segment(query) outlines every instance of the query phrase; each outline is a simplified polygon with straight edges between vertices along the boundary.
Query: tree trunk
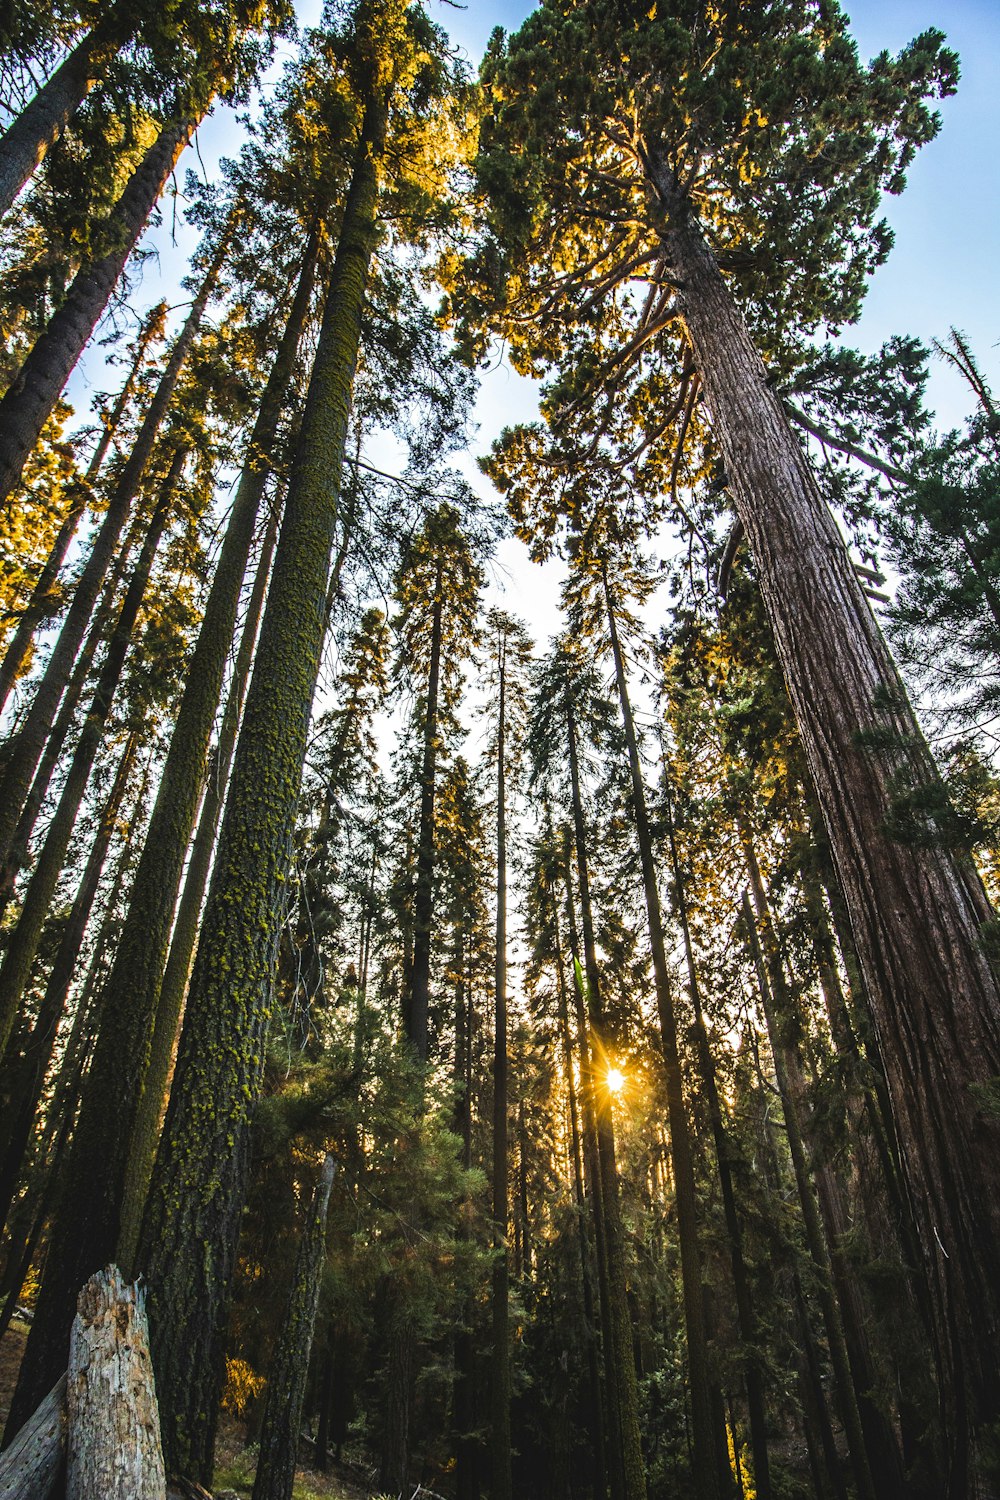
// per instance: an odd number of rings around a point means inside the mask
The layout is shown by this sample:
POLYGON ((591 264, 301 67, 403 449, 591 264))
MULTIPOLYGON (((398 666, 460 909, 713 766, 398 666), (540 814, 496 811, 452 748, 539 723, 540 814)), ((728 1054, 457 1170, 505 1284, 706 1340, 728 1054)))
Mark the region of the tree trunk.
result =
POLYGON ((427 1062, 429 1042, 428 1022, 431 946, 433 917, 435 846, 434 817, 438 744, 438 706, 442 642, 443 592, 442 563, 439 559, 435 580, 426 708, 423 732, 418 840, 413 912, 413 952, 409 978, 405 1025, 407 1038, 420 1062, 427 1062))
MULTIPOLYGON (((816 1287, 837 1387, 838 1404, 847 1440, 851 1463, 860 1500, 877 1500, 849 1359, 841 1312, 835 1296, 829 1255, 807 1161, 790 1063, 790 1049, 785 1043, 776 1011, 773 978, 778 957, 769 952, 770 964, 766 963, 749 897, 744 892, 742 907, 743 922, 756 975, 769 1039, 801 1210, 807 1248, 815 1269, 816 1287)), ((768 920, 758 876, 753 885, 759 921, 764 925, 768 920)), ((752 872, 756 868, 749 852, 748 863, 752 872)))
MULTIPOLYGON (((276 506, 265 535, 214 756, 210 761, 199 822, 187 867, 157 1002, 145 1078, 128 1147, 118 1247, 119 1258, 128 1266, 134 1261, 144 1204, 160 1132, 205 891, 215 849, 218 824, 236 742, 277 533, 279 510, 276 506)), ((106 989, 105 1004, 124 991, 111 985, 117 970, 114 965, 106 989)), ((117 1077, 111 1087, 136 1089, 135 1077, 117 1077)), ((109 1035, 123 1038, 112 1023, 109 1035)), ((106 1118, 106 1110, 97 1114, 98 1121, 106 1118)))
POLYGON ((31 101, 12 122, 0 140, 0 217, 8 212, 19 192, 40 164, 48 150, 61 135, 94 84, 103 74, 108 64, 130 35, 134 26, 128 5, 119 3, 75 46, 31 101))
POLYGON ((195 121, 189 118, 166 123, 134 172, 106 223, 106 234, 112 248, 80 268, 61 307, 53 315, 0 402, 0 505, 5 504, 19 481, 24 465, 108 302, 128 258, 144 230, 169 175, 195 128, 195 121))
POLYGON ((336 1164, 333 1155, 327 1153, 319 1180, 312 1197, 308 1218, 300 1240, 291 1289, 278 1345, 268 1376, 268 1386, 260 1442, 260 1453, 251 1500, 291 1500, 308 1370, 326 1252, 326 1226, 328 1205, 336 1164))
POLYGON ((148 517, 138 513, 134 518, 115 563, 107 578, 89 630, 75 663, 21 810, 7 859, 0 870, 0 915, 4 915, 14 894, 20 872, 29 862, 29 847, 37 819, 45 802, 52 780, 76 721, 78 712, 98 651, 106 644, 116 607, 120 606, 119 587, 128 570, 134 550, 148 524, 148 517))
POLYGON ((70 1338, 67 1383, 68 1418, 66 1500, 166 1500, 166 1485, 146 1318, 141 1291, 124 1284, 117 1267, 113 1266, 90 1279, 81 1292, 70 1338))
POLYGON ((57 580, 68 550, 91 497, 90 488, 96 479, 133 391, 150 343, 161 334, 166 305, 161 302, 150 312, 140 330, 130 371, 109 415, 102 425, 101 437, 89 462, 85 475, 73 485, 70 506, 34 586, 31 597, 7 646, 0 669, 0 712, 5 707, 10 692, 24 665, 38 624, 53 615, 57 580))
POLYGON ((749 1277, 744 1254, 742 1225, 737 1207, 731 1160, 731 1146, 725 1126, 717 1081, 715 1064, 701 1005, 701 992, 691 936, 684 879, 680 867, 669 787, 667 817, 677 914, 682 932, 690 991, 695 1017, 695 1042, 716 1152, 721 1199, 728 1240, 738 1323, 743 1350, 743 1367, 753 1460, 755 1494, 758 1500, 771 1500, 772 1494, 768 1449, 763 1372, 761 1366, 761 1333, 752 1305, 749 1277))
POLYGON ((820 495, 808 461, 783 412, 747 328, 669 167, 656 155, 650 168, 668 218, 663 240, 741 520, 753 552, 771 625, 847 904, 873 1011, 932 1296, 954 1470, 952 1492, 959 1496, 966 1486, 968 1420, 990 1422, 1000 1409, 1000 1113, 995 1105, 1000 1063, 1000 996, 981 938, 981 907, 957 858, 944 846, 918 847, 892 839, 885 827, 902 778, 909 787, 932 783, 938 775, 834 521, 820 495))
POLYGON ((149 528, 112 634, 91 703, 57 805, 34 870, 0 972, 0 1046, 6 1046, 30 972, 80 808, 108 720, 160 540, 167 524, 187 452, 179 449, 161 486, 149 528))
POLYGON ((200 328, 201 321, 222 264, 218 255, 209 269, 174 345, 129 455, 115 483, 100 527, 89 548, 86 562, 74 591, 73 598, 24 722, 5 761, 0 787, 0 863, 8 860, 23 807, 86 631, 96 602, 116 552, 121 534, 136 498, 181 371, 200 328))
POLYGON ((147 1270, 165 1446, 169 1467, 210 1482, 221 1369, 218 1344, 227 1305, 246 1190, 250 1116, 261 1082, 272 972, 313 697, 324 638, 326 589, 337 523, 339 487, 369 269, 376 235, 377 166, 385 141, 387 103, 380 99, 367 106, 293 468, 245 716, 249 730, 240 737, 191 985, 168 1113, 143 1222, 140 1261, 147 1270))
POLYGON ((66 1438, 66 1375, 58 1383, 41 1404, 13 1442, 0 1457, 0 1500, 55 1500, 62 1472, 66 1438))
MULTIPOLYGON (((594 1104, 608 1277, 611 1343, 605 1350, 605 1361, 614 1366, 623 1499, 645 1500, 646 1486, 638 1416, 638 1392, 628 1305, 623 1236, 620 1214, 612 1103, 609 1091, 599 1085, 592 1065, 588 1085, 594 1104)), ((575 718, 570 708, 567 724, 576 852, 580 894, 590 1026, 600 1049, 606 1047, 596 943, 590 897, 585 824, 580 782, 575 718)))
MULTIPOLYGON (((102 1164, 108 1185, 103 1201, 91 1181, 89 1202, 100 1209, 93 1255, 121 1229, 117 1256, 127 1268, 132 1265, 154 1149, 166 1072, 163 1059, 172 1052, 179 1015, 171 993, 171 1010, 159 1016, 162 981, 177 897, 205 775, 207 753, 233 637, 241 591, 279 422, 287 407, 298 351, 308 314, 316 265, 318 230, 314 227, 309 237, 293 303, 253 431, 187 678, 107 989, 105 1011, 87 1091, 95 1103, 80 1120, 81 1148, 102 1164), (160 1023, 155 1073, 144 1080, 151 1030, 160 1023)), ((255 586, 254 601, 260 611, 267 565, 255 586)), ((256 619, 247 618, 248 654, 256 635, 256 619)), ((233 707, 243 702, 241 685, 233 707)))
POLYGON ((602 563, 602 581, 629 763, 633 819, 638 843, 657 1001, 667 1098, 670 1148, 673 1171, 681 1262, 694 1458, 693 1479, 699 1500, 719 1500, 721 1479, 715 1460, 718 1432, 712 1407, 702 1284, 701 1256, 698 1242, 696 1189, 690 1127, 685 1103, 676 1013, 667 964, 660 899, 638 745, 606 561, 602 563))
POLYGON ((511 1394, 509 1336, 508 1233, 508 1045, 506 919, 506 720, 506 644, 502 630, 499 645, 499 687, 496 782, 497 802, 497 846, 494 1058, 493 1063, 493 1226, 491 1405, 490 1437, 491 1455, 491 1500, 512 1500, 510 1404, 511 1394))
POLYGON ((20 1059, 21 1084, 12 1113, 12 1127, 5 1145, 0 1174, 0 1224, 5 1225, 17 1185, 36 1112, 54 1050, 57 1032, 81 949, 139 742, 137 731, 129 737, 100 816, 97 831, 57 951, 36 1018, 20 1059))

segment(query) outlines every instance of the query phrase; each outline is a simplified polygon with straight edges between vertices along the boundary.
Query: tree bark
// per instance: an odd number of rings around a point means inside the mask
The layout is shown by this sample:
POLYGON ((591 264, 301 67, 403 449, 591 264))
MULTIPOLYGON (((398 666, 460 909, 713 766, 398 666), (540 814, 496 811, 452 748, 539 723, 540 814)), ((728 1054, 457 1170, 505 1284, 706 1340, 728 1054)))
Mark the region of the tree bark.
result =
POLYGON ((312 704, 324 638, 326 590, 338 516, 339 488, 369 270, 376 237, 377 175, 386 133, 387 102, 380 98, 367 104, 292 474, 246 710, 249 731, 240 738, 191 985, 168 1113, 143 1222, 140 1257, 148 1275, 155 1358, 168 1466, 210 1482, 220 1376, 219 1340, 228 1299, 246 1188, 251 1112, 260 1088, 271 979, 312 704))
POLYGON ((134 24, 126 4, 116 4, 71 51, 31 101, 12 122, 0 140, 0 217, 8 212, 19 192, 40 164, 49 149, 61 135, 94 84, 102 76, 108 64, 132 32, 134 24))
POLYGON ((5 504, 17 484, 25 464, 76 363, 106 307, 127 260, 143 232, 171 171, 193 132, 196 122, 189 118, 166 123, 134 172, 106 224, 110 249, 81 267, 64 300, 35 344, 0 403, 0 505, 5 504))
MULTIPOLYGON (((624 1500, 646 1500, 646 1483, 638 1416, 638 1393, 628 1303, 623 1237, 620 1213, 612 1104, 608 1090, 600 1088, 592 1065, 588 1085, 594 1105, 607 1265, 611 1343, 605 1350, 605 1363, 613 1363, 618 1419, 622 1492, 624 1500)), ((568 709, 567 724, 577 866, 579 882, 590 1027, 599 1048, 606 1048, 596 943, 590 899, 586 831, 579 771, 576 723, 572 708, 568 709)))
POLYGON ((70 1338, 67 1383, 68 1418, 66 1500, 166 1500, 166 1487, 155 1390, 142 1295, 134 1286, 126 1286, 117 1267, 113 1266, 90 1279, 81 1292, 70 1338))
POLYGON ((650 170, 668 219, 663 242, 737 505, 756 563, 769 618, 843 889, 872 1006, 932 1297, 954 1467, 952 1493, 960 1496, 966 1485, 968 1421, 991 1421, 1000 1409, 1000 1114, 995 1103, 1000 1064, 1000 996, 981 938, 981 909, 953 852, 941 846, 916 847, 894 840, 885 829, 901 776, 910 787, 934 781, 937 773, 843 543, 736 305, 669 167, 654 150, 650 170))
POLYGON ((59 799, 25 895, 21 911, 0 970, 0 1046, 6 1047, 30 972, 80 808, 109 717, 156 554, 172 508, 175 490, 187 453, 179 449, 162 484, 153 514, 109 644, 95 690, 59 799))
POLYGON ((428 1018, 430 991, 430 967, 433 918, 435 847, 434 817, 438 745, 438 704, 440 684, 443 614, 443 565, 439 558, 436 569, 426 707, 423 732, 418 840, 413 912, 413 952, 410 970, 405 1021, 407 1037, 418 1059, 426 1063, 429 1049, 428 1018))
POLYGON ((82 480, 75 481, 69 508, 47 558, 41 569, 28 602, 6 648, 0 670, 0 712, 6 704, 10 692, 24 665, 38 624, 52 615, 58 577, 70 545, 91 497, 90 488, 96 479, 133 391, 150 343, 161 334, 167 304, 159 303, 149 314, 143 324, 136 345, 131 369, 110 413, 102 425, 101 435, 82 480))
POLYGON ((510 1403, 511 1391, 509 1336, 509 1275, 507 1237, 509 1217, 508 1194, 508 1052, 506 900, 507 896, 506 850, 506 642, 502 627, 498 644, 499 687, 496 782, 497 806, 497 847, 495 965, 495 1019, 493 1077, 493 1215, 494 1231, 492 1284, 491 1441, 491 1500, 512 1500, 510 1403))
POLYGON ((696 1189, 690 1127, 685 1103, 675 1004, 667 965, 661 905, 639 752, 607 563, 602 560, 601 575, 630 771, 633 819, 639 851, 656 994, 667 1099, 671 1159, 673 1167, 685 1321, 694 1458, 693 1475, 698 1500, 719 1500, 721 1476, 716 1463, 718 1428, 712 1409, 702 1283, 701 1253, 698 1242, 696 1189))
POLYGON ((0 1500, 55 1500, 62 1470, 66 1438, 66 1377, 64 1374, 19 1433, 16 1440, 0 1455, 0 1500))
POLYGON ((326 1250, 325 1236, 328 1206, 336 1164, 333 1155, 327 1154, 312 1200, 297 1254, 292 1285, 278 1345, 268 1376, 268 1386, 260 1442, 260 1453, 251 1500, 291 1500, 309 1364, 326 1250))
POLYGON ((6 759, 0 784, 0 864, 9 858, 21 814, 65 688, 127 520, 136 499, 162 423, 221 269, 222 259, 218 254, 206 274, 172 350, 128 457, 114 485, 103 520, 90 548, 63 625, 54 645, 27 716, 6 759))

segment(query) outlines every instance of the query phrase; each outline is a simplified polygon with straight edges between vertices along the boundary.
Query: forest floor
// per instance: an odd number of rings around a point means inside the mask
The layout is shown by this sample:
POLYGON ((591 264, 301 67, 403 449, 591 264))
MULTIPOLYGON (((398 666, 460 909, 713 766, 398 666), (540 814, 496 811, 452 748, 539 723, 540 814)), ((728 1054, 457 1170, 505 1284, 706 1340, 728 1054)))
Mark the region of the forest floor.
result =
MULTIPOLYGON (((257 1455, 256 1447, 247 1446, 243 1425, 224 1415, 220 1423, 216 1454, 215 1492, 218 1496, 228 1491, 242 1498, 251 1494, 257 1455)), ((306 1468, 297 1469, 292 1500, 366 1500, 372 1491, 341 1466, 325 1474, 306 1468)), ((29 1326, 16 1317, 0 1341, 0 1432, 4 1426, 15 1386, 29 1326)))

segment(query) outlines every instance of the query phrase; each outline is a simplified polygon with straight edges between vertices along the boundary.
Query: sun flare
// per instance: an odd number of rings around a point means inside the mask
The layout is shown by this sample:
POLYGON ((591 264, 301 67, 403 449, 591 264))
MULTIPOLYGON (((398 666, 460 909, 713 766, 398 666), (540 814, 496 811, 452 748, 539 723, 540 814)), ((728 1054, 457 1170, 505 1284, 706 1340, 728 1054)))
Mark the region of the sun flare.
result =
POLYGON ((620 1093, 624 1086, 626 1080, 623 1072, 616 1067, 610 1067, 607 1072, 606 1077, 606 1085, 608 1089, 612 1094, 616 1094, 620 1093))

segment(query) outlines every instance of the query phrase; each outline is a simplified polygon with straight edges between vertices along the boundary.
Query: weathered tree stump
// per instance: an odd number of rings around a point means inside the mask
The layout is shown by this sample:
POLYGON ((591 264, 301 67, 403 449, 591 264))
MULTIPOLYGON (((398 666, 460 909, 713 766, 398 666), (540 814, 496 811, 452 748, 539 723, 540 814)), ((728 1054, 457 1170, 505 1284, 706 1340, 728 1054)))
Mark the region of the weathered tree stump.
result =
POLYGON ((49 1500, 54 1494, 61 1470, 66 1431, 66 1377, 63 1376, 0 1457, 0 1500, 49 1500))
POLYGON ((166 1486, 146 1316, 142 1296, 135 1286, 126 1285, 117 1266, 110 1266, 87 1282, 79 1297, 77 1315, 71 1332, 67 1392, 68 1419, 66 1500, 166 1500, 166 1486))

